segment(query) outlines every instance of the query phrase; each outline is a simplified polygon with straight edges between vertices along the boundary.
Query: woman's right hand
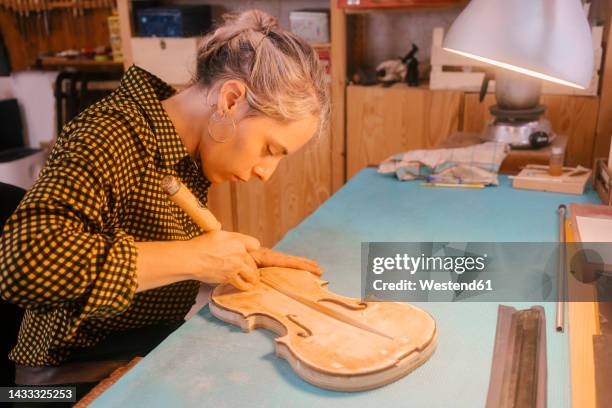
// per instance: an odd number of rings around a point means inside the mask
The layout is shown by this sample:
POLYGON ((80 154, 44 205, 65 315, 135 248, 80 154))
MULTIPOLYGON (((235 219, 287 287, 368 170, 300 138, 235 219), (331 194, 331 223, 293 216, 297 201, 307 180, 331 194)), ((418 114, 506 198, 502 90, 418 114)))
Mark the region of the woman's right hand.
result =
POLYGON ((181 241, 183 256, 191 275, 196 279, 204 283, 215 284, 229 283, 241 290, 251 289, 259 280, 259 273, 256 265, 249 251, 254 251, 260 248, 260 242, 253 237, 239 233, 222 231, 211 231, 187 241, 181 241))

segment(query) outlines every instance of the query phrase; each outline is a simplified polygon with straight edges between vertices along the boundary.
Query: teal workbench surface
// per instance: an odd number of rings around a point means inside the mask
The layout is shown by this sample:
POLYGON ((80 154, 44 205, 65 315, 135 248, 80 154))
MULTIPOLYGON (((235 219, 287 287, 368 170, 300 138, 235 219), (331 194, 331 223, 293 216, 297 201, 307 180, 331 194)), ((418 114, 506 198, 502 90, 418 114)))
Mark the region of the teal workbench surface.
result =
MULTIPOLYGON (((207 306, 181 327, 94 402, 93 407, 309 407, 330 406, 429 407, 484 407, 487 393, 496 325, 498 303, 493 302, 419 303, 435 318, 438 326, 438 347, 431 359, 412 373, 396 382, 374 390, 354 393, 332 392, 312 386, 299 378, 286 361, 274 355, 274 334, 261 329, 247 334, 212 317, 207 306)), ((423 188, 418 181, 402 182, 368 168, 362 171, 301 224, 289 232, 275 248, 284 252, 316 259, 326 271, 323 278, 330 281, 329 289, 343 295, 359 297, 361 292, 361 241, 480 241, 555 242, 558 236, 557 206, 561 203, 598 201, 592 190, 581 196, 511 189, 511 181, 502 176, 500 186, 481 189, 423 188)), ((548 379, 548 407, 569 407, 571 398, 568 336, 554 331, 554 303, 545 303, 547 327, 548 379)), ((530 307, 528 303, 508 303, 518 308, 530 307)))

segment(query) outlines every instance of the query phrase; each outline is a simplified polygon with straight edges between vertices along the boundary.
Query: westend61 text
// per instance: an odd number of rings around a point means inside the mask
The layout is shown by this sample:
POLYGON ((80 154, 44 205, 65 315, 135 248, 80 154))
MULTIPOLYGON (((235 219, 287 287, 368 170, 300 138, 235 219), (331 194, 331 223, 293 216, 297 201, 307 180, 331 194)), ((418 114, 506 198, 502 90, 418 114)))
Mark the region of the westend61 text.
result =
POLYGON ((385 282, 381 280, 377 280, 373 281, 373 289, 377 291, 414 291, 418 290, 429 291, 493 291, 491 280, 474 280, 470 282, 455 282, 451 281, 443 282, 439 282, 429 279, 431 280, 418 280, 418 286, 416 281, 403 280, 392 282, 385 282))

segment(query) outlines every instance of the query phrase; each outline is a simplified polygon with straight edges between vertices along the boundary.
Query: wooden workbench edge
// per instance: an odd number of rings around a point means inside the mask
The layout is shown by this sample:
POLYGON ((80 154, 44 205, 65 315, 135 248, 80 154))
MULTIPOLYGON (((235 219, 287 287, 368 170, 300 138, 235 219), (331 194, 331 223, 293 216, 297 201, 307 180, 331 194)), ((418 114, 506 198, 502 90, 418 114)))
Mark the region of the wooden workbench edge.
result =
MULTIPOLYGON (((599 332, 598 311, 597 302, 568 302, 568 328, 570 357, 572 407, 589 408, 596 408, 595 364, 594 359, 593 336, 599 332)), ((592 285, 582 284, 570 276, 569 263, 567 269, 568 279, 568 299, 591 297, 595 300, 592 285)), ((569 218, 566 222, 566 242, 574 242, 569 218)), ((569 255, 566 259, 572 259, 569 255)))

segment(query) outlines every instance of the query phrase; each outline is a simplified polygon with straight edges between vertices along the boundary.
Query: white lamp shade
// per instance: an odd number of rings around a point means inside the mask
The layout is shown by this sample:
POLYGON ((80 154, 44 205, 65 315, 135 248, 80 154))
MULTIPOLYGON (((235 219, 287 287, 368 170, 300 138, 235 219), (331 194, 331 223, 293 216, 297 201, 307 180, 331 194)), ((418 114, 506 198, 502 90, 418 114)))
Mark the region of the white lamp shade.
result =
POLYGON ((444 40, 443 49, 528 75, 578 88, 585 88, 589 86, 593 72, 593 48, 590 28, 579 0, 472 0, 452 24, 444 40))

